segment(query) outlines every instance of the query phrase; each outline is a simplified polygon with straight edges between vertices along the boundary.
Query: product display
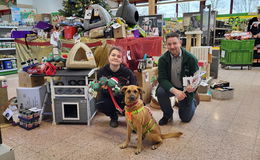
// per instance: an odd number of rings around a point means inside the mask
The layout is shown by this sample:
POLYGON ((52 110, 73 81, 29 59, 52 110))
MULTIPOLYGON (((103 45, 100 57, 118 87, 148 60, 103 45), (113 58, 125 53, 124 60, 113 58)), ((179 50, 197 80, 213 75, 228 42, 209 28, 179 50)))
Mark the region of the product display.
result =
POLYGON ((1 0, 0 5, 0 160, 31 159, 118 159, 180 159, 195 160, 220 159, 241 160, 248 159, 259 160, 259 105, 260 27, 260 0, 228 0, 215 3, 204 0, 163 1, 151 0, 69 0, 49 1, 1 0), (130 148, 134 148, 135 152, 129 152, 130 148), (177 138, 182 132, 184 137, 177 138), (151 150, 147 149, 151 145, 151 150))

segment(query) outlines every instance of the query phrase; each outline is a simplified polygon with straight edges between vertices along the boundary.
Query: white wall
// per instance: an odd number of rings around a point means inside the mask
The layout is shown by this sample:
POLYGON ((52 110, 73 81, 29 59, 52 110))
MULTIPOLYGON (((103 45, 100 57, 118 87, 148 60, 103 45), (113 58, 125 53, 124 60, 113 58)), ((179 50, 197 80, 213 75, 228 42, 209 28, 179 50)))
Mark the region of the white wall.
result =
POLYGON ((37 12, 37 14, 46 13, 57 12, 58 10, 63 8, 62 4, 63 0, 33 0, 33 8, 35 8, 37 12))
POLYGON ((118 7, 118 3, 111 0, 107 0, 108 5, 112 8, 117 8, 118 7))
POLYGON ((33 5, 33 0, 17 0, 17 4, 22 4, 29 5, 33 5))

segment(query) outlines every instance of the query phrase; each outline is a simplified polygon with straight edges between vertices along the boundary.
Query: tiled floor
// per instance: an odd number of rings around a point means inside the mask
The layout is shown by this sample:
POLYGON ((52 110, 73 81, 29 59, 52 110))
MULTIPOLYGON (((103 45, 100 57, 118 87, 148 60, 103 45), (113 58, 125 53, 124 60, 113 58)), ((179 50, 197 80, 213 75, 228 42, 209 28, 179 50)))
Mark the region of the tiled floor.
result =
MULTIPOLYGON (((174 122, 166 126, 161 127, 162 132, 181 131, 185 134, 180 139, 166 139, 162 145, 156 150, 151 150, 148 142, 144 141, 144 150, 138 155, 134 155, 135 137, 132 137, 132 142, 128 148, 123 150, 119 149, 118 145, 126 139, 126 126, 124 117, 120 117, 120 127, 114 129, 108 126, 109 119, 102 114, 97 114, 89 127, 85 125, 53 125, 49 122, 43 122, 39 128, 27 131, 18 127, 13 127, 5 128, 2 130, 4 143, 14 148, 15 154, 17 160, 60 160, 90 160, 99 159, 112 160, 116 159, 121 160, 136 159, 174 160, 239 160, 260 160, 260 68, 254 68, 251 70, 219 70, 219 79, 230 81, 235 90, 234 99, 225 101, 213 100, 210 102, 201 102, 192 121, 186 124, 180 122, 179 118, 175 110, 174 117, 174 122)), ((17 85, 17 75, 7 76, 9 81, 9 98, 15 95, 15 89, 17 85)), ((157 121, 162 117, 162 111, 153 109, 152 111, 157 121)))

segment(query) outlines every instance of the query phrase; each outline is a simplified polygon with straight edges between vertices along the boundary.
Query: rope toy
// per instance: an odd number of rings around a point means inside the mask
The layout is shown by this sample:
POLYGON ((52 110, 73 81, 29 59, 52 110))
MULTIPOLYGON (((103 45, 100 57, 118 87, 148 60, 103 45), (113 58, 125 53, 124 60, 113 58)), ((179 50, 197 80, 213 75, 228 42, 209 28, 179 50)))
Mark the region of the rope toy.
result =
POLYGON ((99 91, 101 89, 107 89, 112 100, 114 104, 116 109, 121 113, 124 111, 119 107, 119 106, 116 101, 114 96, 113 93, 118 94, 120 92, 120 88, 118 86, 118 79, 116 77, 112 77, 109 79, 106 77, 101 77, 97 83, 96 81, 96 83, 92 81, 91 83, 90 81, 89 87, 95 91, 99 91))

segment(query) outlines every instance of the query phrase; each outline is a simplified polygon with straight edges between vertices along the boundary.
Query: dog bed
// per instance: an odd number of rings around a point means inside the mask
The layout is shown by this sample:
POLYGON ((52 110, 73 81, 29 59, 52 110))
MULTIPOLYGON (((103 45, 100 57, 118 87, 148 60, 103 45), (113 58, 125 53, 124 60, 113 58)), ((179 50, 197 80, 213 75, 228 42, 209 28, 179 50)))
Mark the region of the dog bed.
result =
POLYGON ((212 93, 212 97, 213 99, 224 100, 232 99, 234 95, 234 90, 222 90, 214 89, 210 89, 212 93))

